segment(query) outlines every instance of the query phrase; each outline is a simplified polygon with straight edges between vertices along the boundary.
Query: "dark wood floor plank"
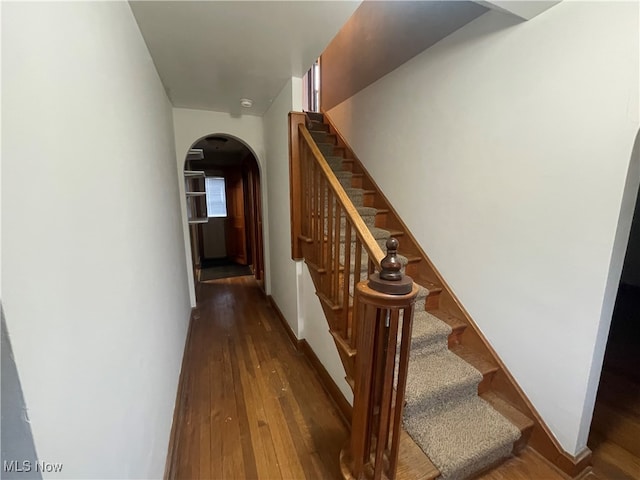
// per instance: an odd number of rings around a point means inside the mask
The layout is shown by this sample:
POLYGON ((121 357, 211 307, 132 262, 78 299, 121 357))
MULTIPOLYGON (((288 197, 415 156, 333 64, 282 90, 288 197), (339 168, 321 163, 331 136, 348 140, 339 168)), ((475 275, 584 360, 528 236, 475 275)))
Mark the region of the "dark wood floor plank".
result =
POLYGON ((237 277, 199 284, 199 304, 192 320, 181 380, 181 396, 175 429, 174 452, 171 457, 172 463, 167 470, 171 479, 221 478, 228 479, 304 479, 337 478, 339 474, 339 451, 347 439, 347 431, 334 407, 305 358, 295 349, 253 277, 237 277))

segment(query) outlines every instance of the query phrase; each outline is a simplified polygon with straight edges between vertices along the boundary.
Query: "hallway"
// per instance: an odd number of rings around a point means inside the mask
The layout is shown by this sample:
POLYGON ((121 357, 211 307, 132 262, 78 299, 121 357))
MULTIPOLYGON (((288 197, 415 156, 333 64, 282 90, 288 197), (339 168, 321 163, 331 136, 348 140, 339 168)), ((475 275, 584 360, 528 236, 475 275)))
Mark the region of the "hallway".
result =
POLYGON ((168 478, 294 478, 298 479, 339 478, 338 454, 347 439, 347 430, 312 369, 301 354, 295 350, 276 315, 253 277, 245 276, 219 280, 199 285, 199 305, 193 316, 187 343, 177 406, 179 413, 173 428, 168 464, 168 478))

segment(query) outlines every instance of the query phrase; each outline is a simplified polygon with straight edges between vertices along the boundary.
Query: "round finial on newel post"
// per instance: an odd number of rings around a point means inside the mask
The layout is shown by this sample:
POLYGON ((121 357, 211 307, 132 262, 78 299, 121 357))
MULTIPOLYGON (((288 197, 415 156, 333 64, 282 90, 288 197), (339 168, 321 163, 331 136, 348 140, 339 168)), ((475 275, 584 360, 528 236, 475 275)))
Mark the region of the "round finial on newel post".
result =
POLYGON ((382 259, 381 264, 382 268, 379 275, 382 280, 397 281, 402 278, 402 272, 401 274, 402 265, 397 256, 397 251, 399 244, 398 240, 391 236, 386 242, 387 251, 387 255, 382 259))
POLYGON ((402 264, 397 255, 397 250, 400 242, 395 238, 391 237, 386 241, 387 254, 381 261, 381 266, 382 270, 369 276, 369 287, 382 293, 400 295, 406 294, 411 292, 413 284, 411 277, 401 274, 402 264))

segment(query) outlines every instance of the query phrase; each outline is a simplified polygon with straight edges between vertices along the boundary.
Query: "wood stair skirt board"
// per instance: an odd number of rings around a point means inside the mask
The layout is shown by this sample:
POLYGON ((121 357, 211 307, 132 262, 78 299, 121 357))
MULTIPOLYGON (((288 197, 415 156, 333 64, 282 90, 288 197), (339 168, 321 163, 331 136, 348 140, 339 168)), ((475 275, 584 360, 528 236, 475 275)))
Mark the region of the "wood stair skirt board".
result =
MULTIPOLYGON (((292 176, 296 167, 293 157, 298 150, 298 124, 306 124, 314 141, 359 213, 371 216, 374 208, 375 215, 364 222, 379 242, 390 235, 401 235, 399 253, 408 265, 406 269, 418 284, 424 286, 431 294, 416 309, 410 368, 422 373, 428 368, 436 368, 438 376, 456 368, 464 380, 458 385, 442 387, 434 384, 427 387, 435 390, 425 398, 410 390, 425 380, 418 375, 414 376, 414 385, 409 384, 405 410, 405 426, 418 444, 431 445, 433 458, 441 454, 440 464, 451 471, 451 476, 444 470, 442 478, 466 478, 494 465, 512 452, 517 453, 528 444, 571 477, 582 474, 591 462, 588 448, 575 458, 564 451, 454 294, 387 199, 327 116, 319 114, 307 119, 303 114, 291 113, 290 145, 292 176), (465 445, 472 467, 463 464, 466 460, 452 457, 448 451, 438 452, 437 428, 431 429, 416 424, 416 418, 421 417, 428 426, 450 414, 439 410, 444 401, 439 396, 447 397, 447 408, 460 410, 460 415, 473 415, 465 420, 477 430, 485 429, 487 436, 498 435, 505 444, 497 445, 483 444, 486 439, 480 435, 474 445, 465 445), (427 346, 415 347, 424 331, 418 321, 431 322, 434 330, 427 346), (465 391, 466 401, 451 401, 465 391), (476 461, 483 455, 485 460, 476 461)), ((333 336, 349 378, 353 370, 354 351, 337 335, 333 336)), ((310 245, 292 235, 293 258, 301 258, 310 245)), ((341 314, 325 300, 320 302, 331 327, 333 317, 341 314)), ((317 290, 323 274, 320 269, 309 268, 317 290)), ((451 441, 464 443, 466 433, 461 433, 459 438, 451 441)), ((295 230, 296 217, 292 200, 292 223, 295 230)), ((292 184, 292 199, 297 187, 292 184)), ((461 420, 447 419, 455 424, 461 420)), ((456 448, 452 443, 445 448, 456 448)))

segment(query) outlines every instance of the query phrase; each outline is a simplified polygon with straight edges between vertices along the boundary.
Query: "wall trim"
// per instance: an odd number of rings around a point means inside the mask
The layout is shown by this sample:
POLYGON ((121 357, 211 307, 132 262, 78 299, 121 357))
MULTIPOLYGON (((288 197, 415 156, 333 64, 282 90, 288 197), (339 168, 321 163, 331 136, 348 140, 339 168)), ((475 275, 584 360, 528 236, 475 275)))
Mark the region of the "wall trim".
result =
POLYGON ((186 380, 183 375, 188 371, 187 347, 189 346, 192 332, 192 325, 195 318, 199 318, 199 312, 198 307, 193 307, 189 317, 187 333, 183 350, 183 354, 181 368, 179 373, 178 386, 177 390, 172 423, 163 479, 168 480, 175 478, 174 470, 176 458, 175 454, 178 448, 178 433, 182 424, 183 415, 182 414, 186 404, 184 391, 186 380))
POLYGON ((295 348, 299 350, 299 341, 288 322, 286 320, 283 314, 279 308, 272 295, 268 294, 270 295, 266 295, 268 302, 275 312, 277 316, 281 322, 289 339, 295 348))
POLYGON ((303 355, 316 374, 323 388, 330 398, 336 407, 344 424, 350 430, 351 426, 352 410, 352 406, 346 399, 309 344, 305 339, 298 339, 288 323, 271 295, 267 295, 267 299, 283 326, 286 333, 295 349, 303 355))

